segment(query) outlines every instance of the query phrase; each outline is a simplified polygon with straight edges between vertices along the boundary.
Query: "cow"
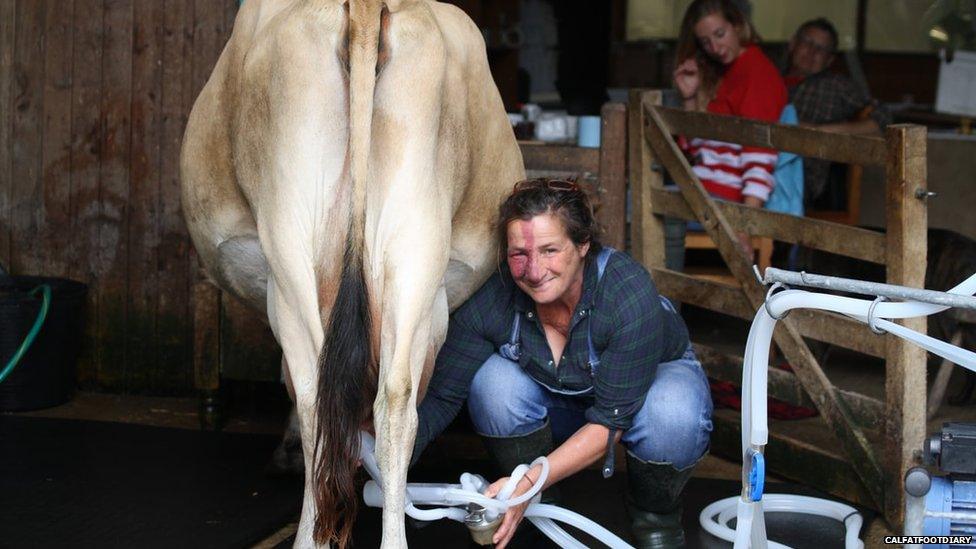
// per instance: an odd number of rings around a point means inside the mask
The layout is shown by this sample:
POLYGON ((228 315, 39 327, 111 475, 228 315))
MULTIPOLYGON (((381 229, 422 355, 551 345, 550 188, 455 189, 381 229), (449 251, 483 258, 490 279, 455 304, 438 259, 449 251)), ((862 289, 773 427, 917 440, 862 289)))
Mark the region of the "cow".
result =
POLYGON ((356 511, 354 480, 361 426, 373 421, 384 490, 383 547, 405 547, 404 488, 417 422, 417 406, 446 333, 449 312, 474 292, 498 264, 491 228, 500 203, 524 174, 521 155, 489 70, 482 35, 470 19, 455 6, 424 0, 246 0, 237 16, 233 32, 189 115, 181 155, 182 203, 185 219, 203 269, 217 285, 263 313, 283 351, 283 363, 299 417, 306 475, 302 511, 295 546, 347 545, 356 511))

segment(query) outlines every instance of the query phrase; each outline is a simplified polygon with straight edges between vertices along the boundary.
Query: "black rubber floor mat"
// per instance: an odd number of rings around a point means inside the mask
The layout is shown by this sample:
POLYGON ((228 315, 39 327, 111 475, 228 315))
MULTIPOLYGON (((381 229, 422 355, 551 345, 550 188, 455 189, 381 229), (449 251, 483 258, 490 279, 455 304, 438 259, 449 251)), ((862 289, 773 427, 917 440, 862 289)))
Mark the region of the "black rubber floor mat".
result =
POLYGON ((277 441, 272 436, 202 432, 111 423, 0 416, 0 547, 246 548, 296 518, 301 504, 301 480, 265 477, 264 468, 277 441))

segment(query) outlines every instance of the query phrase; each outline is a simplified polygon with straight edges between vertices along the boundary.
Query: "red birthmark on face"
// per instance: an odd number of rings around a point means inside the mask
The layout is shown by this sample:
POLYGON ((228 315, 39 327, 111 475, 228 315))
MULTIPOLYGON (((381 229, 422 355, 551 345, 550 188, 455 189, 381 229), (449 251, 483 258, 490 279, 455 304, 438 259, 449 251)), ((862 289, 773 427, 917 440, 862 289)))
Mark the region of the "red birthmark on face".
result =
POLYGON ((514 279, 518 280, 524 277, 529 258, 523 253, 520 252, 514 255, 509 255, 507 261, 512 275, 514 279))
POLYGON ((531 222, 521 221, 514 221, 520 225, 523 241, 516 251, 508 255, 508 264, 513 278, 517 280, 523 279, 529 272, 529 268, 536 253, 534 249, 534 237, 532 229, 531 222))

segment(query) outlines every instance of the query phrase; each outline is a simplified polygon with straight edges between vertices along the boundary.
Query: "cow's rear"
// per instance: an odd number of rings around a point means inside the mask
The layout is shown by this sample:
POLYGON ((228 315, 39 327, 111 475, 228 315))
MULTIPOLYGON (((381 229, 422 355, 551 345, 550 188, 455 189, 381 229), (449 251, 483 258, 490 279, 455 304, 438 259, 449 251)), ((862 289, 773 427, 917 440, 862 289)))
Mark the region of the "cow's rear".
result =
MULTIPOLYGON (((269 321, 284 351, 302 426, 306 473, 305 501, 296 545, 348 541, 357 499, 354 483, 360 428, 372 404, 385 489, 384 546, 404 546, 403 489, 416 426, 416 404, 425 368, 429 369, 446 332, 448 312, 482 283, 495 261, 490 226, 499 201, 521 173, 521 159, 487 66, 483 43, 475 25, 455 8, 423 0, 342 2, 325 0, 247 1, 239 14, 232 37, 190 118, 183 151, 184 198, 188 224, 205 267, 224 288, 236 293, 262 260, 269 271, 266 300, 269 321), (239 249, 258 250, 244 259, 239 249)), ((243 296, 259 303, 261 295, 243 296)))

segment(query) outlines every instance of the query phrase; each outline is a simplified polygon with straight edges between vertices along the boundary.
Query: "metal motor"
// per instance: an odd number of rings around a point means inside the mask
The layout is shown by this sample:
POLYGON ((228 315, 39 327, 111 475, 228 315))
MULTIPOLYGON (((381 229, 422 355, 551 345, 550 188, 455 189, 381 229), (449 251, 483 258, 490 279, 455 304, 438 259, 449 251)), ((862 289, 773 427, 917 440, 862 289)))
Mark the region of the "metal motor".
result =
POLYGON ((926 441, 923 458, 926 465, 935 466, 946 476, 932 476, 924 467, 911 468, 905 475, 905 490, 910 497, 924 498, 924 509, 921 534, 927 536, 976 536, 976 423, 944 423, 941 433, 932 434, 926 441))

